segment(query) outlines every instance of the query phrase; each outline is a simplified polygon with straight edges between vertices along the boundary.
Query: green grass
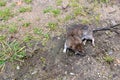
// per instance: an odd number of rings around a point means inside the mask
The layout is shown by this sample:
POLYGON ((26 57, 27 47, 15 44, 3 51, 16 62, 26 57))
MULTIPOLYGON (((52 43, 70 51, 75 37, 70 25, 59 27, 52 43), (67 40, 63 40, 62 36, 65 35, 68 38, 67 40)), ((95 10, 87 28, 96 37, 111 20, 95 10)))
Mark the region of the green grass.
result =
POLYGON ((4 0, 0 0, 0 6, 5 6, 6 5, 6 1, 4 0))
POLYGON ((15 7, 16 5, 16 3, 14 1, 11 5, 11 7, 15 7))
POLYGON ((10 9, 6 8, 4 10, 0 10, 0 18, 4 20, 8 20, 9 18, 13 16, 13 15, 10 9))
POLYGON ((6 38, 6 36, 4 35, 0 35, 0 42, 5 40, 6 38))
POLYGON ((6 61, 4 60, 0 60, 0 69, 2 65, 5 64, 6 61))
POLYGON ((51 30, 55 30, 56 29, 58 24, 53 22, 49 22, 48 25, 48 26, 50 29, 51 30))
POLYGON ((94 17, 97 22, 101 21, 100 20, 100 15, 97 15, 94 17))
POLYGON ((33 38, 34 37, 30 35, 26 35, 23 39, 24 42, 28 42, 32 40, 33 38))
POLYGON ((109 0, 94 0, 94 3, 96 4, 107 3, 111 1, 109 0))
POLYGON ((17 60, 18 61, 22 61, 26 54, 25 50, 25 46, 21 46, 21 44, 15 40, 12 42, 4 42, 6 41, 1 42, 0 51, 1 49, 0 54, 0 65, 1 67, 4 63, 5 64, 6 61, 13 61, 17 60))
POLYGON ((60 9, 54 9, 50 6, 43 10, 43 13, 51 13, 55 16, 58 16, 60 13, 61 12, 60 9))
POLYGON ((30 4, 32 1, 33 0, 24 0, 25 3, 30 4))
POLYGON ((83 12, 83 8, 82 7, 78 7, 73 10, 74 16, 83 15, 87 15, 83 12))
POLYGON ((32 10, 32 7, 28 6, 24 7, 21 7, 19 10, 20 13, 29 12, 33 11, 32 10))
POLYGON ((43 68, 45 65, 46 67, 46 58, 42 57, 40 57, 40 59, 42 63, 43 68))
POLYGON ((91 22, 90 21, 89 19, 82 19, 81 23, 83 24, 87 24, 91 22))
POLYGON ((34 28, 34 33, 38 35, 42 35, 42 30, 38 28, 34 28))
POLYGON ((108 56, 103 57, 103 58, 106 62, 110 63, 114 61, 114 58, 110 56, 106 55, 108 56))
POLYGON ((58 5, 59 7, 62 3, 62 0, 56 0, 57 7, 58 5))
POLYGON ((25 27, 29 27, 31 23, 29 22, 25 22, 25 24, 24 22, 22 26, 25 27))
POLYGON ((5 24, 1 24, 0 27, 0 31, 5 30, 8 26, 5 24))
POLYGON ((17 21, 21 21, 25 19, 23 18, 18 18, 17 21))
POLYGON ((43 13, 47 13, 51 12, 53 8, 50 6, 47 7, 47 8, 43 10, 43 13))
POLYGON ((79 7, 80 3, 79 5, 78 2, 71 2, 70 5, 72 7, 79 7))
POLYGON ((16 33, 18 31, 17 26, 17 24, 13 23, 9 25, 9 29, 8 27, 10 33, 16 33))
POLYGON ((50 36, 50 34, 48 33, 44 34, 43 34, 46 39, 49 40, 50 36))
POLYGON ((48 40, 50 37, 49 33, 45 33, 41 30, 43 29, 35 28, 34 28, 33 32, 34 30, 34 34, 40 35, 42 37, 48 40))
POLYGON ((61 12, 60 9, 54 9, 53 8, 52 13, 54 16, 58 16, 60 13, 61 12))
POLYGON ((64 20, 65 21, 71 20, 73 17, 74 16, 68 15, 67 14, 64 20))
POLYGON ((97 2, 103 3, 107 3, 111 0, 100 0, 97 2))

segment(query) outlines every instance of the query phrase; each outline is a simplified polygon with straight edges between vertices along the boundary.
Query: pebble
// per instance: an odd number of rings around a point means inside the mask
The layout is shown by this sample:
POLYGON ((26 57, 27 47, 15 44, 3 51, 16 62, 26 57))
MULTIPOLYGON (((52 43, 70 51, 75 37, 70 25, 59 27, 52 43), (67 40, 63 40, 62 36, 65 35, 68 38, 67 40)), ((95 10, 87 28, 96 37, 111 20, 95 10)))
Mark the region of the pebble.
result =
POLYGON ((37 71, 34 71, 31 73, 32 75, 37 73, 37 71))
POLYGON ((63 9, 68 8, 66 7, 70 4, 69 3, 67 0, 63 2, 62 5, 63 9))
POLYGON ((65 71, 65 74, 67 74, 67 71, 65 71))
POLYGON ((113 54, 113 52, 111 49, 109 52, 108 50, 108 54, 111 54, 109 55, 113 54))
POLYGON ((74 76, 75 74, 76 73, 72 73, 71 71, 70 75, 74 76))
POLYGON ((58 41, 60 38, 61 37, 57 37, 58 41))
POLYGON ((20 66, 17 66, 16 69, 19 70, 20 68, 20 66))

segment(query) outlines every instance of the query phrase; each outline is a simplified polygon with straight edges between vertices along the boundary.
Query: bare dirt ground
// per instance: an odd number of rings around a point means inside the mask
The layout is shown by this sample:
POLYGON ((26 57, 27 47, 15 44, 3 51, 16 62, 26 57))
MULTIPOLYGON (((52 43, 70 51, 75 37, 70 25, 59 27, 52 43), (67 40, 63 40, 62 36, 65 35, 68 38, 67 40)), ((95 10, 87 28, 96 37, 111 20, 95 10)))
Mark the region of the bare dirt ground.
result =
MULTIPOLYGON (((82 23, 87 24, 87 21, 89 24, 89 21, 96 25, 92 28, 101 27, 103 27, 113 25, 119 23, 120 23, 120 1, 118 0, 111 0, 111 2, 106 4, 104 3, 94 5, 94 0, 78 0, 80 5, 85 7, 84 10, 86 10, 85 15, 84 13, 77 16, 67 21, 64 21, 65 16, 69 15, 67 14, 73 15, 74 11, 74 7, 70 7, 68 4, 72 1, 68 0, 63 0, 62 4, 60 6, 56 5, 56 0, 34 0, 29 4, 25 4, 24 2, 19 5, 15 6, 13 9, 16 13, 20 6, 23 6, 28 5, 32 7, 32 11, 18 14, 8 20, 9 21, 2 22, 7 24, 12 23, 17 23, 19 27, 19 29, 17 33, 13 34, 7 34, 8 37, 14 35, 14 37, 21 41, 25 35, 29 35, 35 37, 35 38, 28 42, 23 44, 24 45, 26 46, 26 51, 27 56, 24 58, 24 62, 14 61, 16 62, 6 62, 4 69, 1 71, 0 76, 0 80, 120 80, 120 26, 117 26, 118 29, 116 30, 119 34, 115 33, 115 31, 102 31, 94 33, 96 47, 92 47, 90 42, 87 42, 87 46, 86 44, 84 47, 86 54, 86 56, 82 56, 71 54, 73 53, 65 54, 62 52, 65 39, 65 31, 67 27, 69 27, 70 24, 75 23, 82 23), (38 28, 42 29, 43 32, 49 34, 51 39, 47 40, 46 45, 43 45, 44 40, 45 41, 43 37, 34 34, 34 28, 38 28), (49 6, 51 6, 56 9, 57 8, 61 10, 61 13, 56 17, 49 13, 46 14, 42 12, 49 6), (58 23, 57 27, 56 29, 51 31, 46 25, 50 22, 54 22, 58 23), (105 56, 110 56, 115 59, 113 61, 109 63, 105 60, 105 56), (22 27, 23 22, 29 22, 31 23, 29 27, 22 27), (62 8, 65 4, 65 9, 60 8, 62 8), (18 19, 24 19, 20 21, 18 19), (30 43, 33 46, 29 46, 30 43), (36 39, 36 37, 39 37, 39 38, 36 39)), ((8 0, 7 6, 11 5, 13 2, 17 2, 17 0, 8 0)), ((0 33, 2 34, 6 34, 4 31, 0 33)))

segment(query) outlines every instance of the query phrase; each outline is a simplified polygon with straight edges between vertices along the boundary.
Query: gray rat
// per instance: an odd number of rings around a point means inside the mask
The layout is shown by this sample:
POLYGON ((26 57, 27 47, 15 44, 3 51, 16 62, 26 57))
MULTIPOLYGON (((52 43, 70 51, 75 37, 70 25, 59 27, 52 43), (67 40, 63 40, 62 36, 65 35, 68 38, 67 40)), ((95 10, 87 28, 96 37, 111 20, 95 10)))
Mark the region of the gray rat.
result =
POLYGON ((72 24, 74 25, 71 25, 71 27, 67 29, 66 40, 64 46, 64 50, 63 51, 65 54, 67 49, 72 49, 75 53, 75 54, 79 53, 83 53, 84 52, 83 49, 83 45, 85 45, 87 40, 91 40, 92 41, 92 45, 95 46, 95 40, 93 36, 93 33, 99 31, 107 30, 111 30, 111 28, 113 28, 119 25, 120 25, 120 24, 118 24, 108 27, 101 28, 91 29, 90 27, 91 25, 76 24, 72 24))
POLYGON ((83 30, 87 29, 87 26, 86 25, 78 24, 80 25, 76 24, 72 24, 74 25, 71 25, 71 27, 67 29, 66 40, 64 45, 64 49, 63 52, 66 53, 67 49, 71 49, 76 53, 74 54, 79 54, 83 53, 83 44, 82 40, 83 34, 83 30))

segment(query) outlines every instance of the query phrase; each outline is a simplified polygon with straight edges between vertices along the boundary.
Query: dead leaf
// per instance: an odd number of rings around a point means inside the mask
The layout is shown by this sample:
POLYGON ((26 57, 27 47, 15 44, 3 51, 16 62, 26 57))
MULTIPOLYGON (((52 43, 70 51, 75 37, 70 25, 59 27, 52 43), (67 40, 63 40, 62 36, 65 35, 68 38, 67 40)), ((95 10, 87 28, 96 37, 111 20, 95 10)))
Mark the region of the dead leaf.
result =
POLYGON ((15 3, 18 5, 18 6, 22 4, 22 1, 20 0, 15 3))
POLYGON ((120 64, 120 60, 118 59, 116 59, 117 63, 120 64))

